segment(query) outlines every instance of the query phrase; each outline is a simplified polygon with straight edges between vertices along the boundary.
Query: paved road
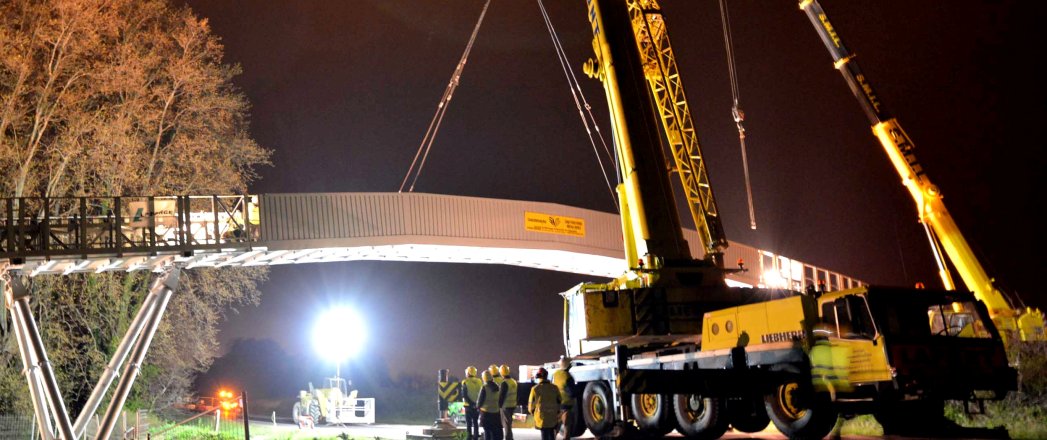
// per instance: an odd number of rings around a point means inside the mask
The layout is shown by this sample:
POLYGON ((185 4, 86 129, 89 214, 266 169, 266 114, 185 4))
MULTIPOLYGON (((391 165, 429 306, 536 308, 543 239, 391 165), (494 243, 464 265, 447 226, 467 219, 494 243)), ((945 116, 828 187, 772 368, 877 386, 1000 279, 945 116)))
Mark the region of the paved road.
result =
MULTIPOLYGON (((296 426, 289 424, 278 424, 277 432, 283 435, 294 432, 300 432, 304 435, 333 436, 343 433, 347 433, 354 437, 365 437, 395 440, 407 440, 408 435, 420 435, 427 426, 417 425, 380 425, 321 426, 310 430, 299 430, 296 426)), ((787 438, 769 426, 767 430, 753 434, 738 433, 730 432, 722 438, 729 439, 743 439, 782 440, 787 438)), ((540 436, 537 430, 525 428, 516 428, 514 432, 514 440, 539 440, 540 436)), ((888 438, 894 437, 844 436, 843 439, 852 440, 862 440, 888 438)), ((594 440, 593 436, 587 431, 579 440, 594 440)), ((265 440, 262 436, 252 435, 252 439, 265 440)), ((680 438, 676 434, 669 436, 680 438)))

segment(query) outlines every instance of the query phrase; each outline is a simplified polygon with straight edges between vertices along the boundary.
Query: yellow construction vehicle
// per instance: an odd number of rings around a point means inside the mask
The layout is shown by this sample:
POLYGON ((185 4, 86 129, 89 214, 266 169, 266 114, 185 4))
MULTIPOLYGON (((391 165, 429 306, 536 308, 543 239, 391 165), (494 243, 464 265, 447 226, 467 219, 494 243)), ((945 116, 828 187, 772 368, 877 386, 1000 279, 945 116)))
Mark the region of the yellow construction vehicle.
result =
POLYGON ((351 382, 337 376, 326 379, 326 388, 315 388, 309 382, 309 390, 300 390, 298 400, 292 405, 292 420, 297 424, 303 424, 303 417, 309 417, 309 424, 373 424, 375 420, 373 398, 357 398, 357 390, 350 390, 351 382))
POLYGON ((849 50, 817 0, 801 0, 799 6, 806 14, 833 58, 834 66, 843 76, 871 124, 873 131, 915 202, 919 221, 925 227, 944 288, 952 291, 955 285, 947 263, 951 264, 966 287, 988 306, 989 313, 998 328, 1007 335, 1012 334, 1023 340, 1045 341, 1044 316, 1040 310, 1029 307, 1018 307, 997 287, 971 248, 947 209, 939 188, 931 182, 924 169, 915 156, 915 146, 896 119, 890 116, 867 77, 860 68, 853 53, 849 50))
MULTIPOLYGON (((574 437, 588 428, 596 437, 613 437, 634 431, 658 437, 675 429, 689 438, 718 438, 730 427, 743 432, 759 432, 771 422, 791 439, 823 438, 842 414, 875 413, 889 433, 920 427, 943 429, 942 405, 945 399, 972 401, 1001 397, 1016 387, 1016 371, 1008 367, 1002 341, 983 303, 967 292, 865 286, 836 292, 811 291, 804 294, 787 290, 727 287, 725 280, 726 269, 721 254, 727 244, 659 3, 655 0, 587 0, 595 57, 585 64, 585 72, 603 82, 612 120, 615 147, 622 181, 618 188, 627 266, 624 275, 605 283, 583 283, 561 294, 565 299, 564 346, 574 384, 574 437), (705 255, 702 259, 693 258, 683 235, 666 164, 680 179, 705 255), (672 159, 668 161, 662 145, 668 145, 672 159)), ((561 363, 546 363, 547 370, 561 369, 561 363)))

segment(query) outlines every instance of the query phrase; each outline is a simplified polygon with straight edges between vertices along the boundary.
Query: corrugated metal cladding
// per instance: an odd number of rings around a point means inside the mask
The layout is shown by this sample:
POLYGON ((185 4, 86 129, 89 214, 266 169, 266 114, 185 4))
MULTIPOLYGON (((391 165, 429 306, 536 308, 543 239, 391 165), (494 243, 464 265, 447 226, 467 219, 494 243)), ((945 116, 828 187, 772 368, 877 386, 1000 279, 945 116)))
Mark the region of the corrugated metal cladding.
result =
POLYGON ((549 203, 414 193, 305 193, 301 194, 266 194, 260 196, 261 242, 374 237, 419 236, 491 240, 560 243, 604 249, 620 255, 622 249, 621 228, 618 215, 549 203), (580 237, 563 234, 537 232, 524 229, 525 212, 584 219, 585 235, 580 237))

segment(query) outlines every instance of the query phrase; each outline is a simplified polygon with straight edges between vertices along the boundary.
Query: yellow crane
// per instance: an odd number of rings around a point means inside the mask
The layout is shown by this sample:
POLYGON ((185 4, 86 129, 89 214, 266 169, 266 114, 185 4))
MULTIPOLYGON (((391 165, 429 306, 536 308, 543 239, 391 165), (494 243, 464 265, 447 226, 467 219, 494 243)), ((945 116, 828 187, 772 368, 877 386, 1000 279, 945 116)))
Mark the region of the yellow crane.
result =
POLYGON ((1017 386, 1016 371, 1008 366, 1003 343, 985 307, 971 292, 879 286, 861 286, 834 292, 812 291, 807 294, 779 289, 727 287, 722 252, 726 243, 658 0, 586 0, 596 56, 586 64, 585 72, 602 81, 608 103, 622 183, 618 187, 628 272, 606 283, 582 283, 564 292, 564 360, 544 365, 549 370, 568 368, 575 384, 568 387, 568 436, 579 436, 587 429, 600 439, 633 433, 659 438, 675 429, 688 438, 720 438, 730 426, 741 432, 760 432, 771 422, 790 439, 821 439, 830 432, 840 414, 874 414, 888 433, 962 435, 950 430, 942 415, 944 400, 978 401, 1003 398, 1017 386), (681 177, 688 206, 699 232, 704 258, 693 258, 681 231, 668 170, 681 177))
POLYGON ((615 282, 619 287, 655 284, 663 268, 686 266, 691 271, 698 265, 711 269, 700 270, 706 283, 723 285, 723 251, 728 245, 675 58, 657 2, 651 0, 625 2, 630 27, 601 29, 595 14, 601 9, 595 1, 589 1, 594 35, 593 45, 595 57, 586 62, 584 70, 590 77, 601 79, 606 92, 622 181, 617 188, 629 274, 615 282), (662 152, 662 141, 667 143, 672 156, 670 170, 679 177, 688 208, 702 242, 701 247, 705 253, 704 260, 694 260, 682 234, 673 189, 664 177, 667 163, 662 152), (634 33, 622 41, 631 41, 635 44, 609 45, 606 31, 634 33), (621 82, 646 85, 646 89, 617 87, 621 82), (637 65, 615 66, 615 60, 626 60, 637 65))
POLYGON ((999 329, 1010 334, 1017 333, 1022 340, 1045 340, 1043 313, 1038 309, 1016 306, 995 284, 975 254, 944 204, 942 193, 931 181, 916 157, 914 144, 896 119, 888 114, 876 92, 855 60, 855 56, 846 46, 817 0, 801 0, 799 6, 806 14, 832 56, 835 68, 841 73, 871 124, 874 133, 916 204, 919 221, 924 225, 939 269, 939 275, 946 289, 952 290, 956 287, 946 261, 952 264, 964 285, 986 304, 990 315, 999 329))

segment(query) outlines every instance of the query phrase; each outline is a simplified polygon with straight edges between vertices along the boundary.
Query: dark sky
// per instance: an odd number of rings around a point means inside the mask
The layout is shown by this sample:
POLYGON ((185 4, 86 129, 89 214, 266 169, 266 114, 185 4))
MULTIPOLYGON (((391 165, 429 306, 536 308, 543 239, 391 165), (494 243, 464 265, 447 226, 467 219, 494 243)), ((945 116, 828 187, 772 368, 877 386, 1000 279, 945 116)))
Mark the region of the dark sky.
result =
MULTIPOLYGON (((793 1, 740 1, 730 3, 759 230, 749 231, 737 133, 730 118, 731 97, 716 1, 663 1, 663 7, 729 238, 881 284, 936 283, 932 258, 911 201, 812 27, 793 1)), ((225 42, 227 61, 241 63, 244 73, 235 80, 252 102, 252 134, 259 143, 274 150, 274 167, 263 169, 251 192, 388 192, 397 190, 482 8, 483 0, 368 0, 327 2, 188 0, 225 42)), ((945 195, 952 214, 1001 285, 1039 306, 1047 306, 1033 262, 1046 240, 1038 211, 1043 203, 1045 89, 1035 65, 1043 56, 1045 2, 841 1, 826 0, 823 5, 887 105, 916 143, 918 157, 945 195)), ((537 363, 554 359, 560 350, 561 299, 555 294, 587 279, 580 276, 501 266, 368 262, 273 267, 260 307, 244 309, 223 325, 223 344, 242 337, 273 338, 297 355, 312 356, 308 328, 320 309, 331 303, 354 303, 368 319, 372 338, 363 355, 385 358, 395 371, 430 373, 444 366, 458 372, 466 365, 537 363)), ((614 210, 534 0, 494 0, 416 191, 551 202, 609 211, 614 210)), ((545 1, 575 70, 591 55, 584 0, 545 1)), ((602 88, 583 76, 586 95, 609 131, 602 88)))

